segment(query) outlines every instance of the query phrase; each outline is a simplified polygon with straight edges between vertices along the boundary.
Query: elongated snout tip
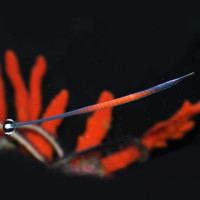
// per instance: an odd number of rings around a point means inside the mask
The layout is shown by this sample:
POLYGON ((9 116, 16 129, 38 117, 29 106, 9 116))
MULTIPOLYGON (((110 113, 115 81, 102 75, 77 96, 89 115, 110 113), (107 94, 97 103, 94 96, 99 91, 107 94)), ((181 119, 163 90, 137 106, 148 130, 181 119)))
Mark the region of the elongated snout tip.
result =
POLYGON ((176 79, 174 79, 174 84, 176 84, 183 80, 192 76, 196 73, 194 72, 190 72, 192 73, 187 74, 176 79))

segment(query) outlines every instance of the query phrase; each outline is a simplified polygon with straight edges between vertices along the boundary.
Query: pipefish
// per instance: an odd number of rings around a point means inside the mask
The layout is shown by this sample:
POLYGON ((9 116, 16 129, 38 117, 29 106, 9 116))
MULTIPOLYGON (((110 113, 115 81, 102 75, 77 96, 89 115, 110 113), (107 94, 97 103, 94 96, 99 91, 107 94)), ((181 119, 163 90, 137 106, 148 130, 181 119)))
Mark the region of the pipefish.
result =
POLYGON ((32 124, 44 122, 61 118, 64 118, 76 115, 93 112, 97 110, 113 107, 128 103, 134 101, 135 101, 148 96, 159 92, 167 89, 175 85, 181 81, 195 74, 192 72, 190 73, 180 77, 157 85, 142 91, 134 93, 118 98, 105 102, 92 105, 69 111, 62 114, 57 115, 41 119, 31 121, 23 122, 16 122, 12 119, 6 119, 3 126, 3 131, 8 135, 13 133, 17 127, 19 127, 32 124))

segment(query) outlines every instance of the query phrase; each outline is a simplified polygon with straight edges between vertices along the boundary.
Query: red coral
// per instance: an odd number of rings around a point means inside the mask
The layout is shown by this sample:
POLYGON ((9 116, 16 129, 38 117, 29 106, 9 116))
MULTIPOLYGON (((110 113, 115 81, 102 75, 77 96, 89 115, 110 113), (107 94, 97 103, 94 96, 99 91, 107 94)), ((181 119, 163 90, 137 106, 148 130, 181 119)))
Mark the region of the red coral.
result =
MULTIPOLYGON (((96 145, 100 144, 106 135, 110 127, 110 126, 112 119, 112 108, 107 108, 109 109, 105 109, 96 111, 88 118, 86 126, 86 131, 80 136, 79 136, 77 145, 76 150, 79 151, 96 145)), ((113 99, 114 97, 111 92, 105 91, 103 92, 102 92, 98 101, 98 103, 100 103, 108 101, 113 99)))
POLYGON ((140 151, 137 147, 131 146, 129 146, 125 148, 116 153, 112 154, 109 156, 101 159, 101 162, 105 172, 103 172, 107 175, 116 171, 120 169, 122 169, 126 167, 132 163, 138 160, 141 156, 142 155, 140 151))
MULTIPOLYGON (((26 87, 20 72, 19 65, 17 57, 13 51, 10 50, 5 53, 5 62, 6 72, 14 90, 15 104, 17 120, 20 122, 38 119, 40 117, 42 108, 42 97, 41 84, 47 69, 46 59, 42 56, 38 56, 32 69, 30 77, 29 90, 26 87)), ((193 104, 186 100, 182 107, 172 117, 167 120, 159 122, 146 132, 139 140, 142 146, 148 151, 150 151, 156 148, 162 148, 167 146, 167 140, 176 140, 182 138, 189 131, 193 129, 195 122, 190 119, 200 113, 200 102, 193 104)), ((105 137, 110 127, 112 119, 112 108, 105 109, 96 111, 88 118, 85 131, 82 135, 78 137, 76 149, 76 152, 80 152, 100 144, 105 137)), ((134 143, 125 146, 125 147, 120 150, 105 157, 100 154, 93 154, 99 161, 106 175, 126 167, 139 159, 144 155, 140 147, 134 143)), ((19 132, 36 148, 39 153, 45 157, 48 161, 52 161, 54 148, 50 142, 46 138, 34 131, 26 130, 25 129, 19 132)), ((62 113, 64 112, 68 101, 69 95, 68 91, 64 89, 52 100, 42 116, 44 118, 62 113)), ((0 121, 2 122, 6 119, 7 111, 5 96, 4 82, 2 77, 1 68, 0 71, 0 121)), ((63 119, 56 119, 56 120, 44 122, 40 124, 41 128, 47 131, 55 138, 57 134, 56 131, 58 127, 61 123, 63 119)), ((101 92, 98 103, 104 102, 114 99, 113 94, 107 91, 101 92)), ((80 162, 73 162, 72 167, 76 167, 80 162)), ((87 156, 83 159, 89 159, 87 156)), ((88 170, 88 161, 86 165, 88 170)))
MULTIPOLYGON (((183 105, 172 117, 167 120, 156 123, 153 127, 144 133, 140 140, 142 144, 146 147, 147 150, 152 150, 155 148, 162 148, 167 146, 167 140, 177 140, 182 138, 187 132, 192 130, 195 124, 191 119, 191 118, 200 113, 200 102, 195 103, 193 104, 186 100, 183 105)), ((142 155, 140 151, 136 146, 132 145, 103 159, 101 161, 104 168, 106 174, 109 174, 126 167, 130 164, 138 160, 142 155)))
POLYGON ((195 124, 191 119, 191 118, 200 113, 200 102, 194 103, 196 104, 192 104, 188 101, 185 101, 183 105, 172 117, 167 120, 158 123, 151 128, 151 129, 146 132, 142 138, 142 142, 146 147, 149 151, 155 148, 159 148, 166 147, 167 145, 167 140, 174 140, 181 139, 188 131, 192 130, 195 124))
MULTIPOLYGON (((5 91, 4 82, 3 80, 1 68, 0 69, 0 109, 1 107, 0 112, 0 121, 2 121, 2 122, 6 119, 7 111, 6 99, 5 95, 5 91)), ((1 133, 3 133, 2 131, 1 133)))
POLYGON ((24 82, 20 73, 19 64, 16 56, 14 52, 9 50, 9 51, 6 52, 5 57, 5 63, 6 71, 8 78, 9 78, 15 93, 15 105, 17 117, 18 121, 27 121, 29 118, 29 105, 28 107, 29 97, 28 92, 25 86, 24 82))
MULTIPOLYGON (((45 58, 42 56, 38 56, 34 65, 32 69, 30 80, 30 91, 28 91, 22 78, 20 71, 18 62, 17 57, 13 51, 10 50, 5 53, 5 62, 6 72, 9 79, 14 89, 15 99, 15 105, 17 117, 17 121, 27 121, 36 119, 40 116, 42 105, 42 97, 41 86, 42 80, 46 72, 47 67, 45 58)), ((53 157, 53 149, 51 145, 45 138, 32 131, 23 131, 23 134, 28 140, 38 151, 41 154, 49 161, 51 161, 53 157)), ((54 116, 52 115, 63 113, 67 104, 68 100, 68 90, 63 90, 55 97, 47 108, 43 116, 43 117, 54 116)), ((42 123, 41 127, 42 126, 54 136, 56 135, 56 130, 62 121, 62 119, 58 119, 51 122, 52 123, 46 122, 42 123)), ((1 81, 0 84, 1 87, 1 81)))

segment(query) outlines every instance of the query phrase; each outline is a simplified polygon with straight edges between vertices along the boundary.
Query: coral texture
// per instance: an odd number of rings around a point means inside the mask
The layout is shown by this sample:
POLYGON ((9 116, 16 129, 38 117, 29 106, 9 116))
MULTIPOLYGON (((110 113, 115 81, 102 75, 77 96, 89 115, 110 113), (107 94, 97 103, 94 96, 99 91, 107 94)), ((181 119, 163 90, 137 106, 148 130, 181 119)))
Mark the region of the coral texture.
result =
MULTIPOLYGON (((156 148, 162 148, 167 147, 167 140, 179 140, 188 132, 192 130, 196 123, 192 119, 194 116, 200 113, 200 102, 195 103, 193 104, 186 100, 183 105, 173 116, 166 120, 157 123, 151 128, 145 132, 141 138, 139 138, 137 143, 131 142, 114 152, 109 152, 106 157, 101 151, 91 154, 87 153, 87 149, 98 147, 106 136, 111 125, 112 119, 112 108, 109 108, 96 111, 87 119, 86 125, 86 129, 83 134, 78 137, 76 147, 74 153, 86 153, 81 159, 76 157, 69 162, 70 169, 77 174, 85 173, 90 174, 94 174, 96 169, 97 174, 100 173, 104 175, 108 175, 118 170, 125 168, 132 163, 140 159, 144 156, 145 151, 148 152, 156 148)), ((19 63, 17 57, 13 51, 9 50, 5 54, 5 70, 14 91, 14 98, 16 113, 16 121, 20 122, 24 121, 35 120, 39 118, 44 118, 65 112, 69 97, 69 93, 66 89, 62 89, 51 101, 45 110, 43 114, 41 114, 42 106, 42 93, 41 86, 43 78, 47 70, 47 64, 45 58, 42 56, 38 56, 32 68, 30 76, 29 89, 26 86, 20 72, 19 63)), ((44 122, 32 128, 19 129, 19 134, 12 138, 19 137, 18 139, 19 145, 26 144, 20 149, 22 153, 29 151, 30 154, 36 152, 36 157, 37 159, 37 154, 42 156, 45 160, 45 163, 54 162, 53 154, 57 147, 58 153, 60 150, 60 159, 69 155, 62 155, 62 149, 56 142, 57 130, 63 119, 56 119, 56 120, 44 122), (21 140, 21 136, 23 136, 24 140, 21 140), (48 134, 40 134, 44 132, 48 134)), ((0 122, 3 123, 7 116, 6 92, 1 70, 0 67, 0 122)), ((98 103, 105 102, 114 99, 113 94, 107 91, 103 91, 98 99, 98 103)), ((4 138, 2 129, 1 128, 1 134, 4 138)))

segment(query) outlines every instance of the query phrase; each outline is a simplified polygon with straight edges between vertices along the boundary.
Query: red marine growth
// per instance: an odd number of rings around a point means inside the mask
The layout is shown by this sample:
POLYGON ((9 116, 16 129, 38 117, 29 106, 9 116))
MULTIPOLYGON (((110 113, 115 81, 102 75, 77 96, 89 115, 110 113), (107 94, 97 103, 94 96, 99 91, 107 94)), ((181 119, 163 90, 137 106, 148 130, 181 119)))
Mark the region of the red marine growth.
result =
MULTIPOLYGON (((167 120, 158 123, 144 133, 142 137, 136 140, 130 137, 124 140, 115 141, 105 144, 101 142, 106 136, 112 121, 112 108, 110 107, 123 103, 124 101, 128 102, 148 95, 150 90, 154 93, 158 90, 166 89, 168 86, 162 84, 138 93, 129 95, 115 100, 113 94, 107 91, 102 92, 98 100, 99 104, 91 106, 89 111, 94 111, 87 121, 85 132, 78 137, 75 151, 69 154, 65 154, 61 146, 56 142, 57 130, 63 119, 59 118, 54 120, 42 122, 36 125, 19 126, 16 132, 7 136, 11 139, 7 141, 7 145, 14 140, 18 142, 18 147, 21 152, 30 154, 40 161, 45 163, 48 166, 69 173, 78 175, 87 174, 102 176, 106 176, 118 170, 122 169, 146 156, 152 149, 167 147, 167 141, 181 139, 188 132, 192 130, 195 125, 191 118, 200 113, 200 102, 193 104, 186 100, 183 105, 174 115, 167 120), (119 147, 117 151, 111 151, 112 146, 119 147), (98 105, 102 106, 106 109, 98 110, 98 105), (56 152, 58 156, 55 162, 54 152, 56 152), (102 155, 103 150, 107 152, 105 157, 103 153, 102 155)), ((39 118, 45 118, 64 113, 68 102, 69 94, 66 89, 61 90, 48 105, 43 114, 41 114, 42 106, 42 93, 41 88, 42 80, 47 70, 46 59, 42 56, 37 57, 30 76, 29 88, 28 90, 21 75, 18 60, 14 52, 10 50, 5 53, 5 67, 6 73, 14 90, 14 95, 16 114, 16 121, 20 122, 37 120, 39 118)), ((7 117, 7 109, 4 83, 1 71, 0 72, 0 122, 1 134, 0 145, 5 137, 3 130, 3 123, 7 117)), ((173 81, 179 82, 181 79, 174 79, 173 81)))

